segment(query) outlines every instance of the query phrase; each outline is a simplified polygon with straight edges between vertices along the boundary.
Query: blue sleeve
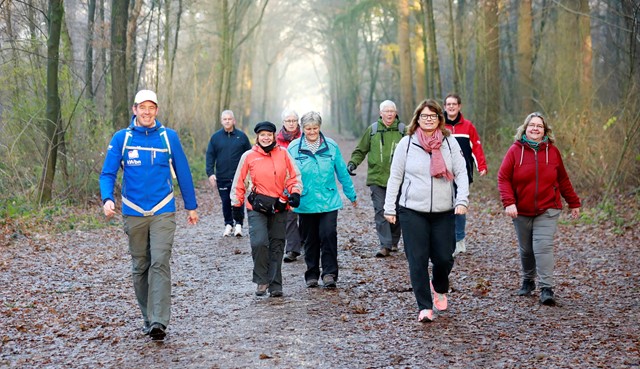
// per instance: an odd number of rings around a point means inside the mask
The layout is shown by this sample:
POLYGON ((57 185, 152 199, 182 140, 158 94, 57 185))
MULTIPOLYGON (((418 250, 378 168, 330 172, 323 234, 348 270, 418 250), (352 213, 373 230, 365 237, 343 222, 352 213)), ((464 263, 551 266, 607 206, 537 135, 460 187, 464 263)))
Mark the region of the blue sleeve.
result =
POLYGON ((356 193, 351 177, 348 172, 346 164, 342 156, 339 148, 337 144, 333 143, 335 150, 335 157, 334 166, 337 177, 342 186, 343 192, 348 199, 352 202, 356 201, 357 197, 356 193))
POLYGON ((209 177, 214 174, 215 174, 215 170, 216 156, 214 140, 215 134, 210 138, 206 154, 206 171, 207 177, 209 177))
POLYGON ((125 133, 124 129, 115 133, 112 138, 106 151, 105 158, 99 180, 102 203, 108 199, 115 202, 113 192, 118 172, 121 168, 122 152, 122 147, 125 133))
POLYGON ((175 170, 182 197, 184 202, 185 209, 189 210, 193 210, 197 209, 197 203, 193 181, 188 161, 178 136, 174 130, 167 129, 169 136, 172 154, 173 165, 175 170))
POLYGON ((244 137, 244 150, 245 152, 249 150, 251 150, 252 146, 249 140, 247 135, 243 133, 244 137))

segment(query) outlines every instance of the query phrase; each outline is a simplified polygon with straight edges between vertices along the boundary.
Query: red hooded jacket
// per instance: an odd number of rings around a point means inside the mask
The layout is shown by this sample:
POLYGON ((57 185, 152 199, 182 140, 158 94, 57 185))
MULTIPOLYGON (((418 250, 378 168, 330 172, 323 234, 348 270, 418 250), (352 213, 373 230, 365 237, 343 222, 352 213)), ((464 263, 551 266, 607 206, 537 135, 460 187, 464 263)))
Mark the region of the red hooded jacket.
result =
POLYGON ((574 190, 564 166, 560 152, 552 143, 540 143, 538 151, 517 140, 509 149, 504 158, 498 173, 498 187, 502 203, 506 207, 515 204, 519 215, 528 216, 537 216, 549 209, 562 209, 561 196, 566 200, 570 208, 581 208, 581 202, 574 190))

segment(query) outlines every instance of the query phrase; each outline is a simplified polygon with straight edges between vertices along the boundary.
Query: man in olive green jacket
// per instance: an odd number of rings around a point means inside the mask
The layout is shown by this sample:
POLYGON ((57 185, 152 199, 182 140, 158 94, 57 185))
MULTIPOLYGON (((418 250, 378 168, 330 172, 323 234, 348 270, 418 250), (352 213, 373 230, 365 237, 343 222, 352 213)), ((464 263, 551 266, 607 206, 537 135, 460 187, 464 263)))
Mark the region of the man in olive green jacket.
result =
POLYGON ((397 251, 401 233, 399 222, 390 225, 384 217, 384 206, 387 182, 390 174, 390 168, 394 151, 398 143, 404 135, 405 128, 398 118, 395 103, 389 100, 385 100, 380 105, 380 118, 366 129, 360 140, 359 144, 353 152, 347 167, 350 174, 355 175, 354 171, 364 160, 366 155, 368 164, 367 183, 371 191, 371 196, 375 212, 375 221, 377 234, 380 242, 380 249, 376 254, 377 258, 389 256, 391 251, 397 251))

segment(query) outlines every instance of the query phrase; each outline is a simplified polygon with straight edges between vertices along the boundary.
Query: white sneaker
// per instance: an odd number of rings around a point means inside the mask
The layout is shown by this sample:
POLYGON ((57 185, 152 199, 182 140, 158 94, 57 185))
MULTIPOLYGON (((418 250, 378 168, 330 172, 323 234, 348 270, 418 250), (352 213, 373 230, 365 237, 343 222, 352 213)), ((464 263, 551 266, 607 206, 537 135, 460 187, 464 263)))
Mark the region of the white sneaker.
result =
POLYGON ((228 224, 227 224, 223 233, 223 235, 224 237, 231 236, 233 229, 232 225, 228 224))
POLYGON ((461 240, 456 242, 456 246, 455 250, 453 254, 453 257, 455 257, 459 254, 462 253, 466 253, 466 249, 465 240, 463 239, 461 240))
POLYGON ((242 231, 242 226, 239 224, 237 224, 235 225, 234 236, 238 237, 242 237, 243 236, 242 231))

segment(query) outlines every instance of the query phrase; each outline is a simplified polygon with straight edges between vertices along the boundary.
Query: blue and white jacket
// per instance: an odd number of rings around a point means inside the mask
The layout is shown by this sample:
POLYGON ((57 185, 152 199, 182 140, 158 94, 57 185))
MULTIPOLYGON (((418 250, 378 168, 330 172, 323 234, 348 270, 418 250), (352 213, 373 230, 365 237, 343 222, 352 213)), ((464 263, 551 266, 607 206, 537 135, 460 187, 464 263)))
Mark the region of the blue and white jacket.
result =
POLYGON ((340 150, 336 142, 320 133, 321 144, 315 155, 308 149, 304 134, 290 143, 287 149, 289 153, 293 158, 302 175, 303 190, 301 195, 299 207, 294 209, 294 213, 321 213, 334 211, 342 208, 343 204, 339 194, 336 179, 341 183, 343 192, 351 202, 355 202, 357 198, 355 189, 340 150))
POLYGON ((135 125, 136 116, 133 116, 129 127, 115 133, 108 147, 100 178, 101 201, 111 200, 115 202, 113 191, 119 168, 123 167, 122 188, 123 203, 122 208, 123 215, 136 216, 147 216, 176 211, 175 200, 173 196, 173 184, 171 166, 175 172, 185 208, 189 210, 196 210, 197 204, 193 181, 187 158, 184 152, 177 133, 173 129, 164 128, 160 122, 156 120, 155 126, 148 128, 135 125), (123 148, 127 134, 131 133, 131 137, 126 143, 127 147, 123 148), (167 135, 169 146, 161 135, 161 131, 167 135))

